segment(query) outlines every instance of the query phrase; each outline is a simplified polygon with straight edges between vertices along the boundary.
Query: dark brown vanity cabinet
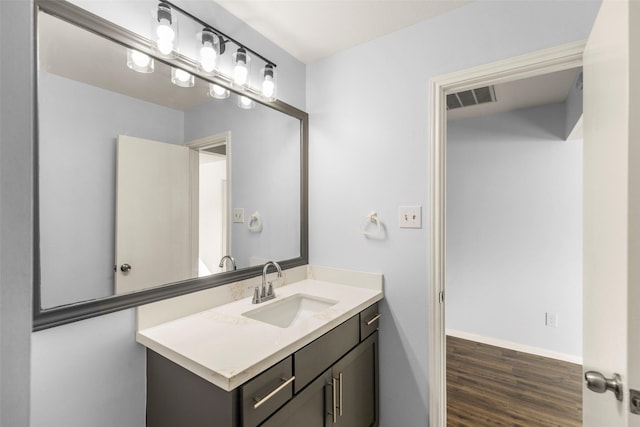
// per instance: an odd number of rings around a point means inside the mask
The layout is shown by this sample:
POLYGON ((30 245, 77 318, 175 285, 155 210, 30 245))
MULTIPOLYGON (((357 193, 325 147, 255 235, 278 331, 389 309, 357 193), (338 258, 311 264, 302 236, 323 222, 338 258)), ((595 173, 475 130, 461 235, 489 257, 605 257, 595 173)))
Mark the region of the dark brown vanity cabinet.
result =
POLYGON ((260 426, 264 427, 371 427, 379 425, 378 369, 378 333, 375 332, 299 393, 288 403, 260 426))
POLYGON ((153 427, 258 427, 373 427, 379 425, 377 304, 374 304, 234 390, 227 392, 152 351, 147 349, 147 427, 153 427))

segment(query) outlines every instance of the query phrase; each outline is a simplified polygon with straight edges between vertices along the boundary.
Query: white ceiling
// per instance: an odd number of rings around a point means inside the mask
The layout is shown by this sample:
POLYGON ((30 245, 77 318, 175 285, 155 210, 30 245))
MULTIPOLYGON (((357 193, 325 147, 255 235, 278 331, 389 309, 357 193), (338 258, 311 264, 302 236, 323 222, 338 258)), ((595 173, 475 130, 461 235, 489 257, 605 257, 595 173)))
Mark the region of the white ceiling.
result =
POLYGON ((447 120, 456 120, 464 118, 477 117, 497 113, 563 102, 567 99, 570 89, 574 84, 580 69, 576 68, 529 78, 512 81, 495 86, 496 102, 465 107, 448 111, 447 120))
MULTIPOLYGON (((470 3, 470 0, 260 0, 216 0, 216 2, 260 33, 304 63, 309 64, 333 54, 470 3)), ((495 87, 497 102, 450 111, 448 115, 449 120, 472 117, 566 101, 571 86, 575 81, 578 70, 567 70, 560 72, 528 79, 505 83, 495 87)))
POLYGON ((309 64, 333 54, 398 30, 467 4, 472 0, 216 0, 217 3, 303 63, 309 64))

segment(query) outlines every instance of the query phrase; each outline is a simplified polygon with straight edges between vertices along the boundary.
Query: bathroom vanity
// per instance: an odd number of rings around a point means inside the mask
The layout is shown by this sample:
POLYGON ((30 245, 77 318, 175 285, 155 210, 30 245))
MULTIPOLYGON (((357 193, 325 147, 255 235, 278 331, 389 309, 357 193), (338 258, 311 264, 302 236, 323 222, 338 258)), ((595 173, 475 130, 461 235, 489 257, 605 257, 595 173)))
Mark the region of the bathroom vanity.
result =
POLYGON ((147 347, 147 426, 154 427, 183 425, 191 427, 207 426, 216 427, 298 427, 331 426, 366 427, 377 426, 379 422, 378 335, 378 301, 383 298, 381 291, 307 279, 277 289, 278 296, 272 301, 256 305, 246 298, 138 331, 137 340, 147 347), (283 318, 296 309, 297 313, 291 321, 283 318))

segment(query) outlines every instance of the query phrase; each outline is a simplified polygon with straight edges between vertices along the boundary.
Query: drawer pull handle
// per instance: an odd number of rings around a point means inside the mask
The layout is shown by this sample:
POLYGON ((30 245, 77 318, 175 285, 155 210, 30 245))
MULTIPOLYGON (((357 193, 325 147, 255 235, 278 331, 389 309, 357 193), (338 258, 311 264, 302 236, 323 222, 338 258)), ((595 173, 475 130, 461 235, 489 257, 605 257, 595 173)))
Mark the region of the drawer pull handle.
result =
POLYGON ((377 313, 379 314, 374 315, 374 317, 367 321, 366 320, 366 325, 369 326, 379 319, 381 316, 381 314, 377 313))
POLYGON ((343 417, 343 374, 341 371, 339 374, 339 391, 340 395, 339 400, 339 415, 343 417))
POLYGON ((289 379, 281 378, 284 382, 278 386, 278 387, 262 398, 254 398, 254 406, 253 404, 254 410, 258 408, 270 399, 279 392, 285 388, 295 380, 295 376, 291 376, 289 379))
POLYGON ((336 424, 337 422, 337 383, 338 379, 336 378, 332 378, 332 401, 333 409, 332 413, 333 419, 333 423, 336 424))

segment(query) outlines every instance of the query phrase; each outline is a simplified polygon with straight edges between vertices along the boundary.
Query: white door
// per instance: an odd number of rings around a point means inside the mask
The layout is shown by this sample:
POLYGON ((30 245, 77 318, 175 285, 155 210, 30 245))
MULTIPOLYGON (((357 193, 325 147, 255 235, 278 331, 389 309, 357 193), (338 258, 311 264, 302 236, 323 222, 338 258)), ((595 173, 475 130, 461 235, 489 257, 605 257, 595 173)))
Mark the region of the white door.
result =
POLYGON ((584 387, 583 394, 584 427, 640 426, 640 415, 630 414, 629 388, 640 389, 640 350, 640 329, 638 315, 640 308, 640 213, 640 178, 638 174, 640 167, 640 143, 638 89, 631 87, 639 76, 638 71, 640 40, 632 36, 633 28, 640 26, 639 3, 627 0, 604 0, 584 53, 584 308, 584 371, 596 371, 611 379, 614 373, 620 374, 624 393, 622 402, 617 400, 612 392, 596 393, 584 387))
POLYGON ((116 247, 116 293, 120 294, 189 278, 193 276, 191 194, 190 151, 187 147, 125 136, 119 136, 117 146, 116 247))

